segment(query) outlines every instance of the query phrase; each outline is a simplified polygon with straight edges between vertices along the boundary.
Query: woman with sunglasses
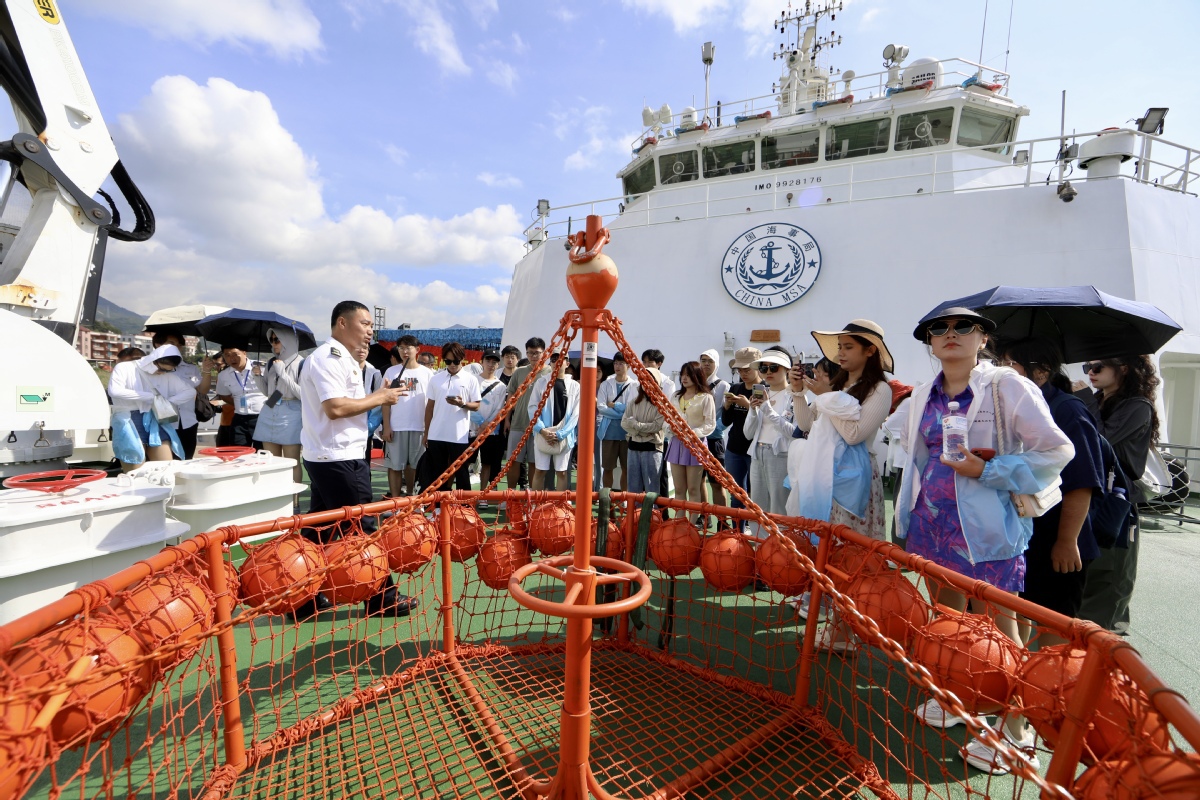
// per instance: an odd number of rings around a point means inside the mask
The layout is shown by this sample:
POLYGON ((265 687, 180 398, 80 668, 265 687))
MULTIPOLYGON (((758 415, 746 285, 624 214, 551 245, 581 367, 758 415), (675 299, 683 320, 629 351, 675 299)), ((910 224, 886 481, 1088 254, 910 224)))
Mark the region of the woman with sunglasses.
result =
MULTIPOLYGON (((750 476, 751 500, 767 513, 785 514, 787 497, 784 481, 787 476, 788 451, 796 429, 793 418, 792 395, 788 385, 788 373, 792 366, 790 354, 779 349, 767 349, 755 364, 761 381, 752 387, 750 407, 742 430, 750 441, 751 472, 750 476)), ((756 533, 761 534, 756 523, 756 533)))
POLYGON ((263 448, 274 455, 295 459, 294 481, 299 484, 302 479, 300 434, 302 426, 302 418, 299 381, 304 359, 299 352, 298 336, 290 328, 269 328, 267 334, 274 356, 267 365, 265 378, 267 399, 258 417, 253 438, 263 443, 263 448))
MULTIPOLYGON (((673 395, 672 402, 689 427, 702 442, 716 429, 716 409, 714 397, 698 361, 687 361, 680 369, 680 387, 673 395)), ((672 437, 667 447, 666 459, 670 467, 676 497, 699 503, 705 503, 704 482, 704 470, 699 461, 679 437, 672 437)), ((700 515, 692 514, 692 520, 696 519, 700 515)))
MULTIPOLYGON (((979 359, 995 323, 966 308, 950 308, 921 320, 912 335, 929 346, 942 368, 933 381, 917 388, 896 422, 904 451, 903 478, 895 504, 897 538, 907 539, 907 550, 942 566, 1014 594, 1024 589, 1025 551, 1033 532, 1030 519, 1019 516, 1010 493, 1036 493, 1049 486, 1075 454, 1069 438, 1056 426, 1038 387, 1009 370, 979 359), (955 401, 968 419, 967 447, 960 447, 962 460, 947 460, 942 454, 942 419, 955 401), (997 443, 996 413, 1000 413, 1005 442, 997 443), (986 460, 970 450, 990 450, 986 460)), ((967 762, 984 770, 1002 770, 990 748, 975 738, 960 750, 967 762)), ((917 709, 917 717, 928 726, 946 728, 963 721, 945 710, 932 698, 917 709)), ((1019 748, 1032 747, 1033 736, 1019 716, 1007 716, 1003 734, 1019 748)), ((998 614, 993 606, 974 609, 992 618, 999 629, 1015 642, 1021 642, 1016 617, 998 614)), ((966 596, 943 586, 934 599, 958 611, 966 608, 966 596)))
MULTIPOLYGON (((1112 446, 1123 471, 1133 486, 1133 495, 1129 498, 1135 505, 1148 499, 1135 484, 1144 474, 1149 451, 1159 440, 1160 427, 1155 404, 1156 391, 1160 382, 1149 356, 1141 355, 1127 358, 1098 360, 1082 365, 1095 393, 1085 390, 1078 395, 1087 402, 1099 422, 1100 431, 1112 446)), ((1079 616, 1122 635, 1128 634, 1130 619, 1129 605, 1135 582, 1140 537, 1136 535, 1138 524, 1136 518, 1130 530, 1127 547, 1116 546, 1101 551, 1100 555, 1089 567, 1079 616)))

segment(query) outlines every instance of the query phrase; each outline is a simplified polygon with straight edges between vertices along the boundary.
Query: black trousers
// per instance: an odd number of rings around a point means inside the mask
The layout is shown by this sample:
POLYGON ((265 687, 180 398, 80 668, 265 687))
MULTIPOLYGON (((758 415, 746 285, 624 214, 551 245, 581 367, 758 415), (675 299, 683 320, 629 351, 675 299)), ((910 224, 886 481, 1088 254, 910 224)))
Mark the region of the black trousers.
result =
MULTIPOLYGON (((445 472, 447 468, 465 452, 468 447, 467 443, 458 443, 434 440, 428 440, 425 458, 429 459, 428 469, 430 476, 435 478, 445 472)), ((454 488, 460 490, 471 491, 471 484, 469 470, 469 462, 464 462, 462 466, 454 475, 454 488)), ((448 485, 443 485, 443 489, 449 489, 448 485)))
POLYGON ((261 442, 253 440, 253 435, 259 416, 252 414, 235 414, 230 427, 231 433, 229 445, 235 446, 253 447, 257 450, 263 448, 261 442))
POLYGON ((181 428, 177 431, 184 453, 184 459, 192 459, 197 448, 198 423, 188 428, 181 428))
MULTIPOLYGON (((310 513, 331 510, 349 506, 365 504, 372 501, 370 471, 363 459, 355 458, 343 461, 315 462, 304 460, 303 464, 310 480, 310 513)), ((321 530, 304 528, 302 534, 311 541, 324 545, 354 531, 351 522, 342 522, 321 530)), ((373 517, 361 517, 361 526, 364 532, 372 532, 378 527, 373 517)), ((379 593, 394 585, 390 575, 379 593)))

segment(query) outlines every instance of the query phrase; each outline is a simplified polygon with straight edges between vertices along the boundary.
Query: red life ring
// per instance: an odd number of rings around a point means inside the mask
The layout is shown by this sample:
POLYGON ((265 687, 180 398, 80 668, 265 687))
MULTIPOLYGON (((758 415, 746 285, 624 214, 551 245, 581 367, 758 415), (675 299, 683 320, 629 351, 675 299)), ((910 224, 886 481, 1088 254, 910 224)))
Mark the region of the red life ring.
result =
POLYGON ((199 455, 214 457, 219 459, 224 462, 228 462, 246 455, 252 455, 256 453, 255 448, 242 446, 226 446, 222 447, 217 447, 205 448, 198 451, 199 455))
POLYGON ((8 478, 3 481, 3 487, 11 489, 22 489, 50 493, 60 493, 68 491, 82 484, 98 480, 107 477, 107 473, 102 470, 88 469, 70 469, 29 473, 8 478))

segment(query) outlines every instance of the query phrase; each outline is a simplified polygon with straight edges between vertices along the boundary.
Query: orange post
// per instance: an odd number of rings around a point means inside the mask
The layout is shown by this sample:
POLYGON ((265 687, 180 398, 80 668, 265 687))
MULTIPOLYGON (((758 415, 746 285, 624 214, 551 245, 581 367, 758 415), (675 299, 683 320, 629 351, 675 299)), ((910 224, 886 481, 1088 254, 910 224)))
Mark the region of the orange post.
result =
POLYGON ((237 651, 233 630, 230 624, 234 603, 223 562, 222 536, 209 536, 206 548, 207 563, 210 584, 216 597, 215 624, 220 627, 217 637, 221 697, 226 765, 240 772, 247 764, 237 676, 237 651))
MULTIPOLYGON (((1104 653, 1096 642, 1090 642, 1079 678, 1066 709, 1066 713, 1046 776, 1046 781, 1062 786, 1071 786, 1080 759, 1089 723, 1095 711, 1095 704, 1111 672, 1104 653)), ((1055 797, 1053 793, 1043 790, 1042 797, 1055 797)))
POLYGON ((443 652, 447 655, 453 655, 455 650, 455 638, 453 616, 453 593, 450 519, 445 506, 447 501, 443 500, 439 504, 439 518, 440 544, 442 579, 442 601, 440 607, 443 625, 443 652))
MULTIPOLYGON (((819 615, 824 592, 819 583, 814 580, 811 585, 809 604, 809 612, 802 647, 795 694, 795 705, 800 708, 807 708, 819 615)), ((819 544, 817 555, 814 565, 819 573, 824 574, 832 541, 833 532, 827 529, 819 544)))

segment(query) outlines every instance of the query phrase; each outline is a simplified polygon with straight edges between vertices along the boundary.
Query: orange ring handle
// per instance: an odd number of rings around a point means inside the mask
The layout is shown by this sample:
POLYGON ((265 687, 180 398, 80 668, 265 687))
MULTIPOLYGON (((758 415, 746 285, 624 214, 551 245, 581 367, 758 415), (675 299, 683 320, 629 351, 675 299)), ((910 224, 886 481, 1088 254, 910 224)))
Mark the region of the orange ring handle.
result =
POLYGON ((23 489, 51 493, 65 492, 80 485, 107 477, 105 470, 86 469, 70 469, 29 473, 8 478, 3 481, 3 487, 11 489, 23 489))
POLYGON ((580 231, 574 234, 574 242, 568 253, 569 261, 576 264, 581 264, 589 262, 601 253, 603 248, 612 238, 607 228, 600 228, 595 243, 590 250, 586 249, 586 231, 580 231))
MULTIPOLYGON (((640 590, 629 597, 610 603, 603 604, 547 601, 529 594, 521 585, 523 580, 536 571, 562 580, 567 578, 568 572, 557 568, 572 564, 573 556, 569 554, 518 567, 510 577, 509 590, 515 600, 528 609, 550 616, 571 619, 588 619, 613 616, 630 612, 647 602, 653 592, 649 577, 641 570, 626 562, 605 557, 590 557, 590 564, 612 570, 615 574, 594 573, 594 584, 601 585, 630 582, 640 583, 640 590)), ((577 600, 580 592, 576 591, 573 599, 577 600)))
POLYGON ((214 457, 219 459, 224 462, 228 462, 246 455, 252 455, 257 452, 254 447, 238 446, 224 446, 220 447, 215 447, 205 448, 198 451, 198 455, 214 457))

